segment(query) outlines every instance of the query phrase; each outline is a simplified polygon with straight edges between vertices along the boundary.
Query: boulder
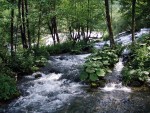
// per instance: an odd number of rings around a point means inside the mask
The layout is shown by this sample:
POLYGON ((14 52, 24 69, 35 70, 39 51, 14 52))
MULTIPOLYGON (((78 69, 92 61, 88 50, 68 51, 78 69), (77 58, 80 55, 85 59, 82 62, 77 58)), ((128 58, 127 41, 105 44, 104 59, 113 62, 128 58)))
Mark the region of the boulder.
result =
POLYGON ((36 77, 34 78, 38 78, 42 77, 42 74, 38 74, 34 75, 36 77))
POLYGON ((35 78, 39 78, 43 76, 43 73, 39 72, 34 73, 32 74, 35 78))
POLYGON ((145 83, 140 81, 134 80, 136 81, 133 81, 129 84, 128 85, 132 87, 140 87, 145 83))

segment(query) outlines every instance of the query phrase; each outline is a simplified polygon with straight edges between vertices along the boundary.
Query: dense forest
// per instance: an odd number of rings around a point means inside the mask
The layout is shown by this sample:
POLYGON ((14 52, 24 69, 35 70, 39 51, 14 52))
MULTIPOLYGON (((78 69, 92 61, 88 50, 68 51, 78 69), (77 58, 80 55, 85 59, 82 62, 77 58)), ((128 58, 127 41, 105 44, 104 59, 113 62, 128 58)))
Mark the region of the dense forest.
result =
MULTIPOLYGON (((34 76, 36 80, 42 77, 42 74, 32 74, 36 72, 42 72, 43 68, 48 70, 54 66, 51 62, 50 68, 48 65, 53 56, 70 55, 75 56, 89 54, 84 60, 86 61, 77 68, 79 71, 77 81, 89 86, 90 90, 105 86, 108 81, 108 77, 112 76, 117 63, 122 59, 123 67, 119 74, 123 76, 112 82, 118 83, 121 78, 122 87, 137 87, 142 89, 149 88, 150 80, 150 18, 150 0, 0 0, 0 73, 0 105, 6 105, 23 95, 22 89, 17 85, 21 83, 25 76, 34 76), (128 36, 128 40, 126 36, 128 36)), ((66 73, 53 70, 48 73, 61 73, 65 75, 66 73)), ((64 62, 62 65, 71 65, 64 62)), ((30 109, 25 108, 27 113, 30 109)), ((68 66, 67 70, 72 70, 68 66)), ((71 113, 73 112, 66 111, 66 113, 71 113)), ((46 72, 44 76, 48 76, 46 72)), ((46 112, 42 110, 38 112, 46 112)), ((62 56, 61 60, 64 60, 62 56)), ((3 108, 1 112, 4 112, 3 108)), ((89 111, 90 113, 94 111, 89 111)))

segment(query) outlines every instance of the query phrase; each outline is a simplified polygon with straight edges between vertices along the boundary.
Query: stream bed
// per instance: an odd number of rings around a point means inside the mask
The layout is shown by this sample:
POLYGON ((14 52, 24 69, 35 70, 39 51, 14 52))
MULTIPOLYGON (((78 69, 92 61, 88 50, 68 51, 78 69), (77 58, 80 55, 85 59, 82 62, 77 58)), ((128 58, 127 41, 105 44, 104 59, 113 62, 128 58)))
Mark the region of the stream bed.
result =
POLYGON ((42 77, 37 79, 34 78, 34 74, 29 76, 27 76, 20 81, 19 87, 23 95, 11 103, 3 109, 2 113, 150 113, 149 105, 150 107, 150 91, 146 90, 135 91, 129 88, 122 85, 120 79, 121 74, 120 73, 123 67, 122 59, 116 64, 114 69, 112 73, 106 78, 108 82, 104 88, 92 89, 88 86, 81 83, 76 80, 79 76, 79 71, 86 58, 89 54, 84 55, 72 55, 54 56, 50 58, 49 62, 45 68, 43 68, 43 71, 46 70, 42 75, 42 77), (57 73, 47 73, 53 71, 57 71, 57 73), (49 67, 49 70, 46 69, 49 67))
MULTIPOLYGON (((18 83, 18 87, 22 94, 22 96, 0 109, 0 113, 150 113, 150 91, 143 88, 140 90, 131 89, 131 88, 123 86, 121 80, 121 72, 123 68, 123 63, 121 58, 117 64, 116 64, 111 74, 106 77, 106 81, 105 87, 101 87, 97 89, 92 89, 88 86, 79 80, 79 74, 82 67, 86 59, 90 54, 85 54, 81 55, 69 55, 51 56, 46 66, 40 70, 42 71, 35 73, 32 75, 26 76, 18 83), (35 78, 35 75, 38 73, 42 74, 42 77, 38 78, 35 78)), ((102 44, 97 45, 95 46, 101 46, 102 44)))

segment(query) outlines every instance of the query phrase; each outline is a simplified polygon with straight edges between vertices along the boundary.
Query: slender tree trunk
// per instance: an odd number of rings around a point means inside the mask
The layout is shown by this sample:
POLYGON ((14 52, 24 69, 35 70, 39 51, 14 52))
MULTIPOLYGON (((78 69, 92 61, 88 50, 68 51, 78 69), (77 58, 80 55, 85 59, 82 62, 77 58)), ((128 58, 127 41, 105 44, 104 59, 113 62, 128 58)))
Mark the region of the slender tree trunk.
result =
POLYGON ((53 22, 54 20, 54 27, 53 25, 54 29, 53 27, 54 31, 55 36, 56 34, 57 43, 60 43, 60 41, 57 28, 56 16, 55 15, 53 22))
POLYGON ((136 41, 135 40, 135 10, 136 0, 132 0, 132 42, 136 41))
POLYGON ((114 41, 112 28, 111 23, 109 11, 109 4, 108 0, 105 0, 105 4, 106 14, 107 25, 109 33, 110 42, 110 46, 113 47, 114 47, 115 43, 114 41))
POLYGON ((83 26, 81 28, 81 34, 83 38, 84 41, 85 39, 85 30, 83 26))
POLYGON ((19 29, 18 25, 19 27, 18 22, 18 18, 17 21, 17 26, 16 24, 17 27, 15 33, 16 33, 15 36, 16 34, 15 39, 15 54, 17 52, 17 48, 18 36, 18 29, 19 29))
POLYGON ((89 39, 89 23, 90 11, 89 6, 90 8, 90 1, 88 0, 88 12, 87 25, 87 32, 86 43, 89 39))
MULTIPOLYGON (((14 43, 14 33, 13 35, 14 31, 14 8, 12 8, 11 11, 11 55, 13 58, 13 54, 14 48, 13 49, 14 43)), ((12 0, 11 3, 14 4, 14 0, 12 0)))
POLYGON ((54 36, 52 27, 51 22, 47 22, 48 27, 50 31, 50 33, 52 37, 53 41, 53 44, 56 45, 55 37, 54 36))
POLYGON ((113 21, 112 22, 113 17, 113 0, 111 0, 111 24, 113 21))
POLYGON ((30 32, 29 25, 28 12, 29 14, 28 7, 28 2, 29 1, 25 0, 25 4, 26 14, 26 25, 27 31, 28 41, 29 49, 31 49, 31 41, 30 32))
POLYGON ((40 8, 40 12, 39 13, 41 14, 39 14, 38 27, 38 35, 37 48, 39 48, 40 39, 41 33, 41 16, 42 18, 41 11, 41 5, 40 8))
POLYGON ((54 18, 51 18, 51 21, 50 21, 51 23, 49 24, 51 28, 51 34, 53 39, 53 44, 56 45, 56 39, 55 39, 55 30, 54 30, 54 26, 56 26, 54 25, 54 18), (50 25, 51 24, 51 25, 50 25))
POLYGON ((20 27, 19 25, 21 34, 22 44, 23 48, 24 48, 24 44, 23 31, 22 24, 21 11, 21 0, 18 0, 18 18, 20 19, 18 19, 20 22, 20 27))
POLYGON ((20 30, 21 34, 22 44, 23 48, 28 48, 27 43, 25 31, 25 23, 24 10, 24 4, 23 0, 18 0, 18 18, 20 19, 18 19, 20 22, 20 30), (21 8, 22 8, 22 9, 21 10, 21 8))
POLYGON ((73 27, 69 26, 69 31, 70 35, 69 39, 72 40, 73 38, 73 33, 72 28, 73 27))
POLYGON ((24 47, 27 48, 28 48, 28 46, 26 36, 26 28, 25 24, 26 26, 25 19, 25 11, 24 4, 24 0, 22 0, 22 21, 23 25, 22 23, 23 27, 23 33, 24 43, 24 47))

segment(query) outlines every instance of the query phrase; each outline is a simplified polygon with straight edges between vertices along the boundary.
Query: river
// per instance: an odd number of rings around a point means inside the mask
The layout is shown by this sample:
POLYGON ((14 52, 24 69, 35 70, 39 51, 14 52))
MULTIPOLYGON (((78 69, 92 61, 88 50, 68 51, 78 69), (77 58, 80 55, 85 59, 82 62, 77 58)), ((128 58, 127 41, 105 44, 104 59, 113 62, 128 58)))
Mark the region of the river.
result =
MULTIPOLYGON (((41 69, 41 72, 36 72, 42 74, 42 77, 35 79, 34 74, 24 77, 18 84, 18 88, 21 90, 22 96, 0 109, 1 113, 150 113, 149 105, 150 107, 150 91, 144 88, 137 90, 127 87, 123 86, 121 80, 121 72, 124 66, 121 58, 114 68, 111 74, 106 77, 106 81, 105 87, 101 87, 97 89, 92 89, 88 86, 79 80, 79 74, 82 67, 86 59, 90 54, 76 55, 70 55, 64 54, 66 55, 54 56, 50 56, 47 65, 41 69)), ((98 48, 102 47, 103 42, 95 45, 98 48)), ((124 35, 119 38, 118 41, 125 39, 121 37, 131 37, 124 35)), ((138 35, 142 32, 146 32, 141 30, 138 35)), ((130 42, 127 38, 126 42, 130 42)))

